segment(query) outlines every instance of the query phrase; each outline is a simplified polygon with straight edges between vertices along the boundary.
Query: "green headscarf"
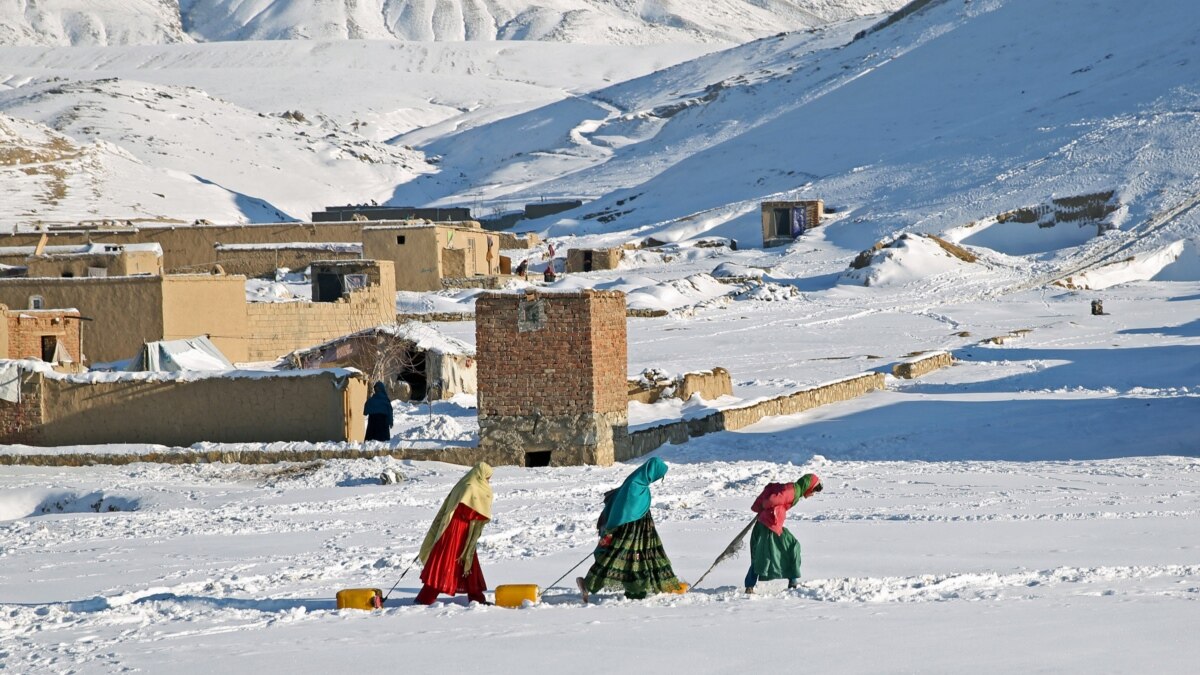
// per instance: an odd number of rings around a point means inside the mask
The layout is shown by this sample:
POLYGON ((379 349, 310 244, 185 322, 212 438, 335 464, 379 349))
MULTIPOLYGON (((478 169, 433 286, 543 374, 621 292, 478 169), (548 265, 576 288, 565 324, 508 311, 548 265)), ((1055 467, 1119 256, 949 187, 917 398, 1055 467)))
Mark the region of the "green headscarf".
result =
POLYGON ((604 528, 606 533, 624 524, 638 520, 648 513, 651 505, 650 483, 660 480, 667 473, 668 467, 661 459, 655 457, 650 459, 629 475, 614 495, 606 510, 604 528))
POLYGON ((802 499, 810 496, 821 484, 819 477, 815 474, 809 473, 802 476, 795 484, 795 492, 794 503, 798 502, 802 499))
MULTIPOLYGON (((420 552, 421 563, 427 562, 433 547, 447 528, 459 503, 464 504, 490 521, 492 514, 493 492, 489 482, 494 470, 487 463, 479 462, 455 485, 442 504, 425 537, 420 552)), ((464 563, 464 570, 468 569, 473 559, 478 539, 485 521, 474 520, 470 522, 466 544, 461 559, 464 563)))

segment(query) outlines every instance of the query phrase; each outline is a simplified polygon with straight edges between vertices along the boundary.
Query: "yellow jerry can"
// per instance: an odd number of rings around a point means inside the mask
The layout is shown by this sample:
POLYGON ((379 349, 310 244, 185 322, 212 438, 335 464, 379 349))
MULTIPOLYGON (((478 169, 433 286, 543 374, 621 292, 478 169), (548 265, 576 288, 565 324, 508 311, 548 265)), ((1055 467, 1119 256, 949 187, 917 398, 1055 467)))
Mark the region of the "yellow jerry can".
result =
POLYGON ((536 604, 538 600, 538 587, 534 584, 510 584, 498 586, 495 590, 495 604, 502 607, 513 608, 520 608, 525 601, 536 604))
POLYGON ((338 609, 354 609, 369 610, 382 608, 383 596, 381 589, 343 589, 336 594, 336 605, 338 609))
POLYGON ((676 589, 668 592, 675 594, 685 594, 691 586, 684 582, 680 582, 679 587, 676 589))

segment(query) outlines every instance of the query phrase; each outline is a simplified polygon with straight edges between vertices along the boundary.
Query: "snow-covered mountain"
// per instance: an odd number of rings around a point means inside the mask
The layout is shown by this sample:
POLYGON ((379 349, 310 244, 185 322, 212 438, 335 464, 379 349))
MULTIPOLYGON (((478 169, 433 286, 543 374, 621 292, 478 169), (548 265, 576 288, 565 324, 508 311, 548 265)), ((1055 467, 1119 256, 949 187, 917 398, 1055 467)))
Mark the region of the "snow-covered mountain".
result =
POLYGON ((100 45, 180 43, 192 41, 181 25, 179 6, 176 0, 0 0, 0 45, 100 45))
POLYGON ((903 0, 545 0, 536 3, 529 0, 38 0, 0 0, 0 45, 107 45, 152 44, 187 41, 380 39, 425 41, 500 40, 537 40, 599 44, 648 44, 694 42, 741 42, 767 35, 895 9, 903 0))

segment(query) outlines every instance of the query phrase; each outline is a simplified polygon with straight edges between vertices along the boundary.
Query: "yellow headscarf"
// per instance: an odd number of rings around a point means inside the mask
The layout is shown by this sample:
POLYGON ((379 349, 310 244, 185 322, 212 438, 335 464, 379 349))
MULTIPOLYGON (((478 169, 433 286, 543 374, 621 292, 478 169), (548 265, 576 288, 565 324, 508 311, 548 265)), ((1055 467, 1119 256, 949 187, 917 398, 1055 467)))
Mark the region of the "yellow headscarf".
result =
MULTIPOLYGON (((479 462, 455 485, 442 504, 426 535, 420 551, 420 561, 426 563, 433 547, 447 528, 459 503, 464 504, 490 521, 492 514, 493 492, 489 482, 493 472, 492 467, 484 462, 479 462)), ((466 544, 461 560, 464 564, 464 570, 468 571, 474 556, 476 546, 484 521, 471 521, 466 544)))

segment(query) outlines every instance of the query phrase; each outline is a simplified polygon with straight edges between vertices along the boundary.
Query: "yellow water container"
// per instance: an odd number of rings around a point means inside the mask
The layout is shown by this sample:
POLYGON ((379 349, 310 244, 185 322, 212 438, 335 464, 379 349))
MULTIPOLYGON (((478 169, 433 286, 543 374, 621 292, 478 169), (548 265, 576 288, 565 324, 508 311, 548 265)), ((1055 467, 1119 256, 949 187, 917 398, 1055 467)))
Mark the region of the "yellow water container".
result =
POLYGON ((691 586, 684 582, 680 582, 679 587, 676 589, 668 592, 675 594, 685 594, 691 586))
POLYGON ((382 608, 383 596, 381 589, 343 589, 336 594, 336 605, 338 609, 354 609, 369 610, 382 608))
POLYGON ((538 586, 533 584, 509 584, 496 587, 495 592, 495 604, 502 607, 513 608, 520 608, 526 600, 532 603, 538 603, 538 586))

